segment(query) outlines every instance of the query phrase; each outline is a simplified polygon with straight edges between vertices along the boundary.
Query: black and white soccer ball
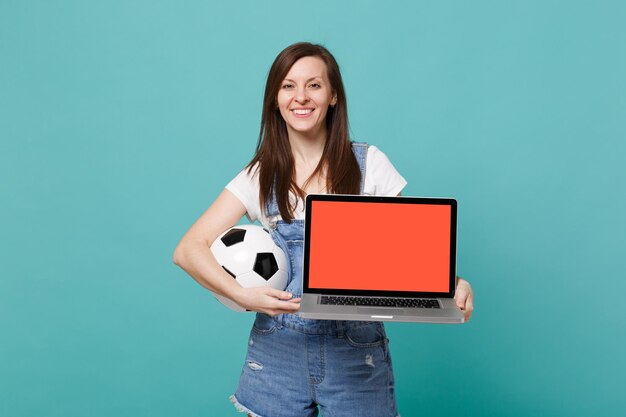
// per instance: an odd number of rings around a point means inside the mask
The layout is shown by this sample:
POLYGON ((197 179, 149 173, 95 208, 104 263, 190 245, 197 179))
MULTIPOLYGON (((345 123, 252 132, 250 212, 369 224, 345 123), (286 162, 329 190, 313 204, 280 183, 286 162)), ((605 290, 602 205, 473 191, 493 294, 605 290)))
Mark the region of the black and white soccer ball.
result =
MULTIPOLYGON (((214 241, 210 248, 218 263, 243 287, 247 288, 267 286, 280 290, 285 290, 288 280, 288 263, 285 255, 281 248, 275 244, 268 231, 259 226, 253 225, 238 225, 227 230, 214 241)), ((214 294, 221 303, 234 310, 241 312, 246 310, 233 301, 223 296, 214 294)))

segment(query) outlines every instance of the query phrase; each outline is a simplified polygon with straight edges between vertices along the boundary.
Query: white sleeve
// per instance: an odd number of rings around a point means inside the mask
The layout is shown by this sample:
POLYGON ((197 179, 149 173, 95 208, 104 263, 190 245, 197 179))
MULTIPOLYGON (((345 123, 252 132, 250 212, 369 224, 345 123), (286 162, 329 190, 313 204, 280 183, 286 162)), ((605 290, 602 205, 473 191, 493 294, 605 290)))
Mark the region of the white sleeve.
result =
POLYGON ((247 212, 246 215, 251 223, 261 218, 261 212, 259 200, 259 190, 260 188, 258 174, 258 164, 252 168, 249 174, 247 168, 243 169, 234 179, 227 184, 225 188, 234 194, 241 202, 245 207, 247 212))
POLYGON ((408 182, 400 175, 384 153, 374 146, 369 146, 366 161, 366 173, 364 183, 364 194, 368 195, 387 196, 394 196, 398 195, 408 182))

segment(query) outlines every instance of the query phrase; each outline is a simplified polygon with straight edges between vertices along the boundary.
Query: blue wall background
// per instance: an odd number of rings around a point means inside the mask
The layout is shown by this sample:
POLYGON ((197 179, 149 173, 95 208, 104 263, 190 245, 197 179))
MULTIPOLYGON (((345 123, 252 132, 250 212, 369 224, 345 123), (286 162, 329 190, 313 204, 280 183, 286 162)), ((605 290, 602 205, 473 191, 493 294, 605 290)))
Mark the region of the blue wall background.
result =
POLYGON ((342 68, 348 94, 353 138, 379 145, 409 181, 405 195, 454 196, 459 200, 459 273, 471 281, 476 293, 474 318, 464 326, 389 324, 399 405, 402 415, 529 416, 611 416, 624 414, 625 335, 624 314, 626 144, 626 6, 620 1, 397 1, 389 5, 371 1, 264 2, 152 1, 0 1, 0 416, 236 416, 227 398, 235 387, 243 361, 252 316, 230 312, 170 262, 177 240, 252 156, 258 133, 264 78, 276 54, 290 43, 306 40, 325 44, 336 56, 342 68))

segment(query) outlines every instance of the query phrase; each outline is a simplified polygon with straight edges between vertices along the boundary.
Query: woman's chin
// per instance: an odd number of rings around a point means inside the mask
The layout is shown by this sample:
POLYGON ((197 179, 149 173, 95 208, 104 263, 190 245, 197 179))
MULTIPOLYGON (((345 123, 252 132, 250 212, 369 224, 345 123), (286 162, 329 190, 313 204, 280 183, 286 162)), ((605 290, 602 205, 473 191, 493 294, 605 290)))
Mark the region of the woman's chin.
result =
POLYGON ((314 125, 313 126, 294 123, 289 125, 289 131, 299 135, 306 136, 316 136, 322 132, 322 126, 314 125))

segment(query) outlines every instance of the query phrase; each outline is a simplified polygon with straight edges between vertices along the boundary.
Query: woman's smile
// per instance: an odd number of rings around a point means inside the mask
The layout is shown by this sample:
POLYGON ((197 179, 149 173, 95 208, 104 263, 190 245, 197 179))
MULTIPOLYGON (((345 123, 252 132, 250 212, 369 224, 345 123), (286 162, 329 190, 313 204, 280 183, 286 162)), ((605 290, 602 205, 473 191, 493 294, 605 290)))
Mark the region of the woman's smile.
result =
POLYGON ((300 118, 305 118, 310 117, 310 116, 313 112, 316 109, 312 108, 295 108, 291 110, 291 111, 295 117, 300 118))

